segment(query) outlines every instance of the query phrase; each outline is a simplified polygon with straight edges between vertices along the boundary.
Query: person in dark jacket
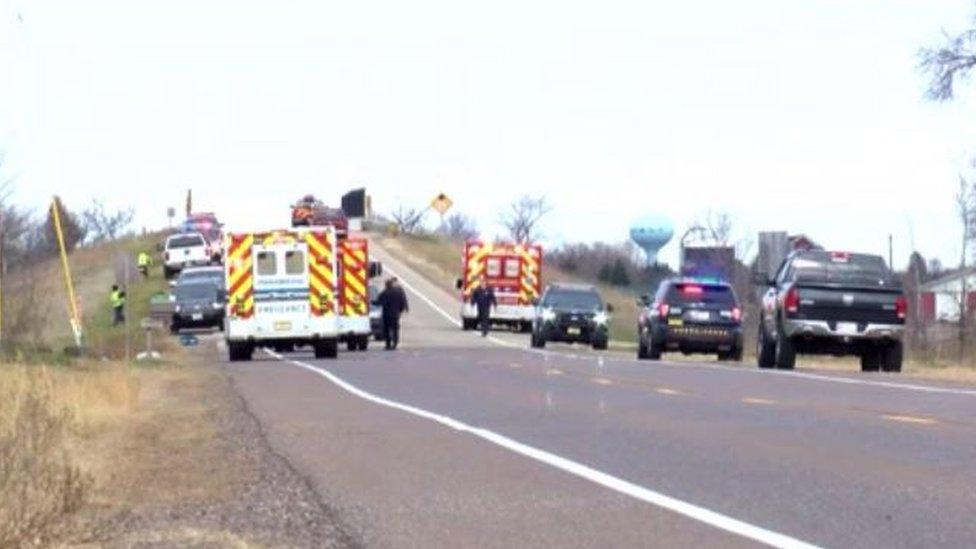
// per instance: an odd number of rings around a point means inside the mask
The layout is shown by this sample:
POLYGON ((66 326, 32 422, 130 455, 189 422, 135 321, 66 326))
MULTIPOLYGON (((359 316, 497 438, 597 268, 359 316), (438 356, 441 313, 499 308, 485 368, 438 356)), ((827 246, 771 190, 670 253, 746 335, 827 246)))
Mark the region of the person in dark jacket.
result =
POLYGON ((386 350, 392 350, 397 348, 399 341, 400 317, 403 313, 409 312, 409 308, 406 295, 404 291, 395 278, 391 278, 386 281, 384 290, 377 297, 374 303, 381 307, 382 311, 381 316, 386 350))
POLYGON ((482 278, 472 293, 470 302, 477 308, 478 321, 483 337, 486 337, 490 326, 490 312, 492 307, 497 307, 497 301, 493 289, 487 286, 482 278))

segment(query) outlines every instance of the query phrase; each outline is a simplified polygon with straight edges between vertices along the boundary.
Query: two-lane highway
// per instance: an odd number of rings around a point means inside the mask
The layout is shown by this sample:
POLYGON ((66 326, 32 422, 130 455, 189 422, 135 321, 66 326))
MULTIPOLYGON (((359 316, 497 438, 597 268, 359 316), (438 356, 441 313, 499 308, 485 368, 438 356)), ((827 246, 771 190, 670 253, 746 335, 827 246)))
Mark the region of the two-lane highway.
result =
POLYGON ((542 352, 528 350, 525 336, 497 333, 485 339, 456 327, 454 299, 375 247, 390 273, 401 277, 410 292, 411 312, 404 320, 402 350, 342 354, 336 361, 317 361, 302 353, 277 358, 265 354, 253 363, 225 365, 276 450, 309 480, 367 546, 722 546, 745 545, 875 547, 970 546, 976 543, 976 413, 976 390, 887 377, 798 372, 789 374, 701 363, 638 362, 627 356, 559 346, 542 352))

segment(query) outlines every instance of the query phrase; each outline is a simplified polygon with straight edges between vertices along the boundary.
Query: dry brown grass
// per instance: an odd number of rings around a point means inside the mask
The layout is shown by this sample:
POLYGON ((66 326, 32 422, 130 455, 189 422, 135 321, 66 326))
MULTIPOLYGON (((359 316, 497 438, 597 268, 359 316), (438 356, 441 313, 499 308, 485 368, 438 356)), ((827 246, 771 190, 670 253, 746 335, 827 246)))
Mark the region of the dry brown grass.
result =
POLYGON ((221 402, 212 398, 213 374, 197 366, 162 365, 134 368, 111 362, 87 362, 65 367, 0 364, 0 494, 0 547, 43 545, 91 538, 112 539, 112 533, 86 531, 99 528, 101 518, 145 506, 168 505, 225 496, 240 485, 241 467, 225 458, 213 419, 221 402))
POLYGON ((47 370, 7 364, 0 373, 0 494, 0 547, 11 547, 47 544, 62 534, 66 518, 80 510, 90 492, 91 480, 78 465, 69 448, 69 439, 74 421, 72 410, 61 403, 47 370))

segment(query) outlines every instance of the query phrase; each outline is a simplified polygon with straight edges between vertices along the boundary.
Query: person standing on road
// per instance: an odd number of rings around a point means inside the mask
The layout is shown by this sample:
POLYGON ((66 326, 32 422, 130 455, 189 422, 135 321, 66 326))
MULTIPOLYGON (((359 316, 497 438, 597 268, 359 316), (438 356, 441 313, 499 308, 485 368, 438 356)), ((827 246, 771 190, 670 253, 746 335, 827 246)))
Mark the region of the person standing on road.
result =
POLYGON ((493 307, 497 308, 497 301, 493 289, 487 286, 483 278, 479 280, 478 285, 472 293, 471 300, 471 304, 477 308, 478 321, 483 337, 486 337, 490 326, 490 312, 493 307))
POLYGON ((151 265, 151 259, 149 254, 144 251, 140 251, 138 255, 137 260, 138 269, 144 278, 148 278, 149 273, 149 269, 151 265))
POLYGON ((125 322, 124 310, 126 297, 125 291, 117 285, 113 285, 109 298, 110 304, 113 310, 113 326, 116 326, 125 322))
POLYGON ((410 311, 405 293, 395 278, 391 278, 386 281, 384 290, 377 296, 375 303, 382 308, 382 324, 386 350, 393 350, 397 348, 399 341, 400 316, 410 311))

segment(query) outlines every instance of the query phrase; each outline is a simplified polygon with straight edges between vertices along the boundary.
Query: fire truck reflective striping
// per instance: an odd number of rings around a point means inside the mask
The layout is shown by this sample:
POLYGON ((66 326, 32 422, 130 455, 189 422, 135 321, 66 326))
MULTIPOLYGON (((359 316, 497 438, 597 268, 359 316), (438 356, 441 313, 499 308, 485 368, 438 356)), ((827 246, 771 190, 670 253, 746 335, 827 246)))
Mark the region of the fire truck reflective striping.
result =
POLYGON ((251 249, 254 242, 254 234, 232 235, 228 238, 229 242, 226 246, 227 250, 227 270, 229 315, 248 319, 254 313, 253 281, 252 266, 253 268, 251 249))
POLYGON ((367 269, 367 245, 365 240, 357 239, 344 239, 340 244, 343 270, 341 294, 341 313, 346 316, 359 316, 368 314, 367 269))
POLYGON ((541 251, 538 246, 531 246, 527 248, 521 245, 517 245, 514 251, 522 257, 520 278, 521 286, 519 294, 519 303, 527 306, 540 296, 540 273, 541 251))
POLYGON ((493 252, 493 246, 490 244, 471 244, 468 249, 468 253, 466 269, 467 273, 463 290, 463 294, 465 298, 469 297, 474 288, 475 283, 486 269, 486 258, 493 252))
POLYGON ((315 316, 330 315, 334 313, 334 289, 336 285, 335 274, 332 269, 333 253, 334 248, 331 233, 323 233, 310 231, 305 234, 308 249, 309 283, 310 287, 309 296, 310 312, 315 316))

